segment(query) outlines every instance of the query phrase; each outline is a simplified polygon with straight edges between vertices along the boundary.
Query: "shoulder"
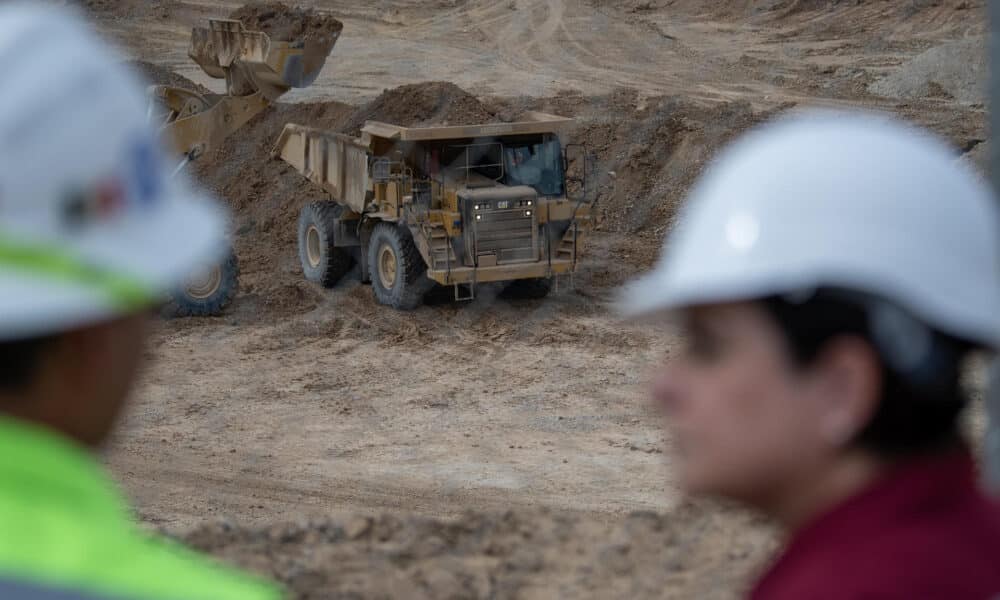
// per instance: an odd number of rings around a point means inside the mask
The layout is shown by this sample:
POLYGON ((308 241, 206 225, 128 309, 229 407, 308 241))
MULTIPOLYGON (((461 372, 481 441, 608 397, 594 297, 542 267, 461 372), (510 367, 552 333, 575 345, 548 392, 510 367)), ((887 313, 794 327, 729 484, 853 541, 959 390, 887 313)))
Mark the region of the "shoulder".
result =
POLYGON ((148 538, 142 541, 142 551, 137 553, 131 562, 132 571, 136 575, 134 583, 151 590, 155 588, 159 596, 170 598, 203 598, 217 600, 275 600, 281 597, 278 589, 262 579, 243 573, 225 565, 211 557, 201 555, 171 540, 156 538, 148 538))
POLYGON ((916 522, 899 521, 865 531, 853 531, 850 535, 831 540, 815 540, 807 546, 791 547, 771 568, 760 581, 753 596, 754 600, 778 600, 786 598, 885 600, 920 598, 991 598, 1000 594, 1000 569, 996 569, 996 557, 1000 555, 1000 516, 984 503, 961 511, 950 511, 916 522))
MULTIPOLYGON (((151 536, 135 530, 130 524, 104 523, 100 531, 79 522, 65 519, 27 520, 22 527, 0 517, 0 526, 7 534, 0 541, 0 572, 24 584, 43 583, 82 594, 82 598, 99 597, 103 594, 124 598, 138 597, 147 600, 201 599, 224 600, 276 600, 281 597, 277 588, 261 580, 221 564, 210 557, 203 556, 172 541, 151 536)), ((0 598, 19 597, 0 593, 0 598)))

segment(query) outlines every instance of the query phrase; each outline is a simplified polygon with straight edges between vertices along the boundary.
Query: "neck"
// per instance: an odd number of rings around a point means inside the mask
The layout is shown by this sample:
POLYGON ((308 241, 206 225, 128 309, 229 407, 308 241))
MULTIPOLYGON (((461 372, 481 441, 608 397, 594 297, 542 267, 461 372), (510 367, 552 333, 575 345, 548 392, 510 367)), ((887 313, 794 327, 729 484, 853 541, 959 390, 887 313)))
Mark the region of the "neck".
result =
POLYGON ((37 386, 18 395, 0 394, 0 415, 9 417, 49 429, 73 440, 82 445, 97 448, 103 441, 105 434, 103 430, 93 433, 87 411, 93 407, 93 403, 88 403, 67 393, 52 393, 43 386, 37 386), (84 407, 78 411, 77 407, 84 407))
POLYGON ((784 486, 770 497, 757 503, 764 511, 773 517, 788 531, 796 531, 809 522, 872 485, 887 469, 891 463, 864 451, 853 450, 822 467, 811 471, 795 481, 784 486))

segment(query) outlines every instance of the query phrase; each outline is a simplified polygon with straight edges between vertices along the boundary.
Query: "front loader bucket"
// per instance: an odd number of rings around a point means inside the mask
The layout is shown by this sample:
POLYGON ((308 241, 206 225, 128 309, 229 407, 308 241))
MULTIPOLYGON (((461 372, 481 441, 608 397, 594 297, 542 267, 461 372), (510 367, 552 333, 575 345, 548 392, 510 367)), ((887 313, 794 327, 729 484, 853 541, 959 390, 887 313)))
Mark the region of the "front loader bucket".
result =
POLYGON ((273 41, 266 33, 247 31, 241 22, 236 20, 212 19, 208 28, 193 28, 189 55, 211 78, 226 78, 231 94, 242 95, 259 90, 266 99, 273 101, 293 87, 307 87, 315 81, 340 35, 341 27, 328 32, 312 32, 306 39, 292 42, 273 41))

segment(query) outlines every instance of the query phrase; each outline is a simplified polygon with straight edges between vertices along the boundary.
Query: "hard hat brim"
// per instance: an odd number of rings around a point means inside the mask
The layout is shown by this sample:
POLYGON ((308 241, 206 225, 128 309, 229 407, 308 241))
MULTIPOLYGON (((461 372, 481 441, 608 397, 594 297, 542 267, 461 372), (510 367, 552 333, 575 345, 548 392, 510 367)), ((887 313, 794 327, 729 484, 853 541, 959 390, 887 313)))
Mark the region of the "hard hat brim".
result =
MULTIPOLYGON (((195 269, 220 259, 225 251, 225 214, 212 199, 185 190, 182 194, 164 200, 155 210, 136 212, 93 228, 58 248, 66 256, 77 257, 81 265, 93 265, 115 282, 127 281, 132 289, 142 289, 146 298, 145 306, 155 303, 188 278, 195 269)), ((64 269, 58 273, 42 268, 0 266, 0 342, 47 335, 115 317, 143 307, 139 305, 128 306, 114 297, 116 292, 93 278, 76 277, 64 269)))
POLYGON ((684 289, 673 285, 664 269, 662 267, 625 285, 619 293, 616 305, 617 313, 621 318, 631 320, 641 320, 648 317, 674 312, 698 306, 747 300, 755 297, 755 291, 746 287, 739 288, 733 285, 717 286, 702 285, 697 289, 684 289))
POLYGON ((895 280, 859 270, 846 271, 814 269, 807 275, 803 272, 771 273, 766 277, 749 274, 731 273, 723 279, 681 282, 676 280, 666 266, 661 264, 658 268, 624 286, 619 295, 616 307, 619 317, 628 320, 639 321, 696 307, 756 300, 776 294, 791 294, 800 295, 821 286, 828 286, 871 293, 890 300, 939 330, 984 348, 1000 351, 1000 321, 992 311, 986 311, 982 314, 960 313, 954 307, 935 305, 920 300, 927 296, 907 287, 904 280, 895 280))

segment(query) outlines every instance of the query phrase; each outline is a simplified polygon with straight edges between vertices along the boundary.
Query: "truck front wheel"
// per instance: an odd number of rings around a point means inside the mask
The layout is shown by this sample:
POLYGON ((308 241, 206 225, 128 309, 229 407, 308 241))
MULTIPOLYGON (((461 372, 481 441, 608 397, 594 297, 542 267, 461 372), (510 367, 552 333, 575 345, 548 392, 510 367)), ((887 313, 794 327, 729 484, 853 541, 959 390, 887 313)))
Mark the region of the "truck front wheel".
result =
POLYGON ((373 291, 378 302, 402 310, 412 310, 421 304, 425 293, 433 286, 433 281, 426 277, 426 265, 409 233, 402 228, 392 223, 380 223, 375 226, 369 241, 367 256, 373 291))

